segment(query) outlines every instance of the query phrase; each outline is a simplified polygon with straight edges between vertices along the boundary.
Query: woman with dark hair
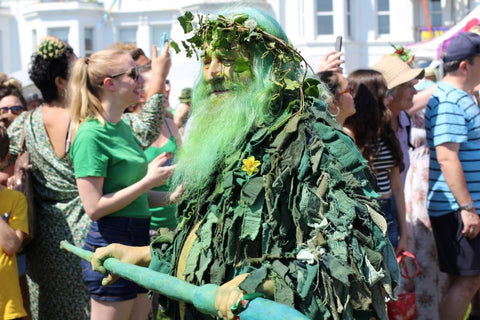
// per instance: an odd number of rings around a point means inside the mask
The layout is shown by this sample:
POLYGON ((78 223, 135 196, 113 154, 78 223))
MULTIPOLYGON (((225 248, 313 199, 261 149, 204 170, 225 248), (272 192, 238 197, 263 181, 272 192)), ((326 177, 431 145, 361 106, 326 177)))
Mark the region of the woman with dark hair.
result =
POLYGON ((334 117, 341 126, 343 126, 345 119, 354 114, 355 114, 356 110, 353 97, 353 90, 349 84, 348 80, 339 72, 327 71, 319 72, 316 75, 327 87, 331 95, 331 97, 327 100, 329 113, 334 117))
POLYGON ((356 113, 346 119, 344 125, 354 139, 356 144, 376 175, 378 186, 378 192, 381 196, 379 200, 388 223, 388 236, 397 253, 407 249, 407 233, 405 215, 405 202, 403 186, 400 176, 400 167, 402 163, 402 152, 396 134, 391 125, 391 114, 387 107, 392 98, 387 88, 386 82, 381 73, 373 70, 358 70, 351 73, 348 78, 350 84, 354 90, 356 113), (393 193, 394 202, 390 200, 393 193))
MULTIPOLYGON (((91 221, 85 213, 80 200, 69 151, 75 134, 71 125, 71 114, 67 101, 67 90, 70 68, 77 59, 69 45, 54 37, 49 36, 42 40, 37 50, 32 56, 30 71, 30 78, 41 92, 44 103, 34 111, 21 113, 8 129, 11 140, 10 152, 14 157, 20 152, 22 131, 25 131, 26 148, 31 154, 33 185, 36 202, 36 213, 38 217, 37 236, 28 246, 27 255, 27 273, 30 279, 29 285, 33 318, 48 319, 64 318, 69 319, 87 319, 89 315, 88 307, 89 297, 87 289, 83 282, 80 259, 59 249, 59 241, 65 239, 79 246, 83 245, 91 221)), ((162 126, 165 99, 152 89, 149 94, 153 99, 148 101, 139 115, 125 115, 121 117, 133 130, 137 140, 145 148, 155 140, 162 126)), ((158 88, 158 81, 153 81, 152 88, 158 88)))
MULTIPOLYGON (((21 87, 18 80, 12 78, 4 81, 0 86, 0 126, 7 128, 16 118, 20 114, 26 110, 26 102, 21 91, 21 87)), ((6 185, 8 178, 14 173, 14 162, 8 154, 4 161, 0 165, 0 185, 6 185)))
POLYGON ((5 83, 0 86, 0 110, 1 114, 10 112, 16 115, 18 115, 22 112, 26 110, 27 103, 21 91, 17 87, 13 85, 9 85, 8 83, 5 83))
POLYGON ((81 280, 80 261, 62 253, 58 248, 58 241, 65 239, 79 243, 83 238, 88 221, 80 205, 71 166, 67 151, 71 138, 69 127, 70 119, 70 112, 66 105, 66 93, 69 65, 77 59, 71 47, 67 44, 54 37, 47 37, 40 44, 37 51, 32 55, 31 66, 29 72, 30 78, 41 92, 44 100, 44 104, 34 111, 24 112, 12 123, 8 130, 11 141, 10 155, 15 156, 21 151, 21 137, 24 130, 26 146, 31 155, 33 186, 35 192, 37 221, 37 236, 29 245, 27 251, 27 271, 31 301, 32 318, 53 318, 59 314, 69 314, 80 319, 85 319, 88 300, 86 290, 81 280))
MULTIPOLYGON (((22 85, 17 79, 13 78, 9 78, 0 83, 0 124, 7 128, 19 114, 26 110, 27 104, 22 92, 22 85)), ((5 181, 1 180, 0 184, 4 184, 5 181)))

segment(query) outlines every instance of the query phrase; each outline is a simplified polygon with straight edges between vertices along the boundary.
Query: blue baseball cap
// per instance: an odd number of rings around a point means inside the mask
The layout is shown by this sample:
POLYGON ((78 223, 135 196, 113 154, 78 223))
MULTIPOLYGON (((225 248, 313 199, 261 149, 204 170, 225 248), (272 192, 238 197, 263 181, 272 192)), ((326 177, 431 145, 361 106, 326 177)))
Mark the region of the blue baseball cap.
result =
POLYGON ((480 37, 478 34, 470 32, 462 32, 457 35, 449 44, 446 50, 446 53, 443 59, 444 62, 454 61, 458 60, 462 60, 471 56, 476 55, 480 55, 480 37))

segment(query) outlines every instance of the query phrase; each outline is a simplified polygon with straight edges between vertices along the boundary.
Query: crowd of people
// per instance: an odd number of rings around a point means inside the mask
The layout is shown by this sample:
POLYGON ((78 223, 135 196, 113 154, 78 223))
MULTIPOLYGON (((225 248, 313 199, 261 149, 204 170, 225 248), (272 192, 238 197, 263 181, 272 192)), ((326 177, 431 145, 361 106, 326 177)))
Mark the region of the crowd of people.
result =
POLYGON ((196 26, 194 41, 182 43, 186 51, 200 50, 202 72, 193 88, 183 88, 176 111, 169 106, 171 52, 168 40, 159 53, 153 45, 150 59, 141 48, 119 43, 86 57, 77 57, 70 45, 52 36, 45 37, 32 55, 29 76, 41 94, 23 95, 21 83, 5 75, 0 78, 0 244, 0 317, 7 319, 153 319, 233 319, 251 292, 290 306, 312 319, 388 319, 386 302, 402 292, 416 292, 417 319, 463 319, 471 303, 470 320, 480 318, 480 236, 480 197, 480 185, 476 180, 479 162, 480 112, 475 91, 480 82, 480 36, 470 31, 457 34, 443 55, 445 78, 437 80, 435 70, 412 67, 412 60, 397 52, 383 56, 376 64, 343 75, 341 52, 332 51, 319 63, 318 72, 305 79, 305 63, 274 18, 252 8, 237 8, 217 16, 202 17, 196 26), (218 284, 214 302, 218 315, 204 314, 191 305, 149 292, 140 285, 107 272, 102 262, 110 257, 165 273, 196 285, 218 284), (35 237, 30 239, 25 195, 5 188, 14 173, 16 157, 25 149, 29 152, 36 214, 35 237), (409 250, 418 259, 420 274, 412 279, 401 278, 396 257, 409 250), (94 253, 91 261, 84 261, 58 247, 63 239, 94 253))

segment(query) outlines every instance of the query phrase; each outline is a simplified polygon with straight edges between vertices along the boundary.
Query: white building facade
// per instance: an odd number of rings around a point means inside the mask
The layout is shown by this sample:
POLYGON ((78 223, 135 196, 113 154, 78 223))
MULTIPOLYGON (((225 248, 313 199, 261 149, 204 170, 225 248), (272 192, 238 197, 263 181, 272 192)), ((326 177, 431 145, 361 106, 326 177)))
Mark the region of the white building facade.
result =
MULTIPOLYGON (((52 34, 68 42, 80 57, 105 48, 116 42, 134 42, 148 53, 152 44, 159 44, 164 32, 178 42, 184 36, 176 19, 186 11, 206 13, 234 5, 236 1, 208 0, 130 0, 82 1, 9 0, 0 2, 0 53, 0 71, 10 74, 15 71, 28 69, 31 55, 42 38, 48 34, 52 34)), ((336 36, 343 35, 344 69, 347 73, 356 69, 371 67, 382 55, 394 51, 390 44, 403 45, 419 42, 427 26, 425 3, 431 25, 438 32, 454 25, 480 4, 480 0, 251 0, 240 2, 261 9, 275 17, 284 28, 291 41, 315 70, 319 62, 326 53, 333 50, 336 36)), ((171 75, 173 101, 183 87, 193 85, 196 63, 179 55, 173 57, 171 75)))

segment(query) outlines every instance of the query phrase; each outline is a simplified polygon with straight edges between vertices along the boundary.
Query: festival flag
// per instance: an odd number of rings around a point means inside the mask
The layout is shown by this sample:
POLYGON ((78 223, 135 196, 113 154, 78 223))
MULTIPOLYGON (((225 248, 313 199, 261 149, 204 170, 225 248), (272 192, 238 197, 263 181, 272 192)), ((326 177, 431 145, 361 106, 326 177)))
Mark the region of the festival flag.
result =
POLYGON ((113 0, 108 10, 103 16, 97 27, 99 29, 101 28, 104 23, 109 17, 111 14, 113 10, 114 5, 116 4, 117 0, 113 0))

